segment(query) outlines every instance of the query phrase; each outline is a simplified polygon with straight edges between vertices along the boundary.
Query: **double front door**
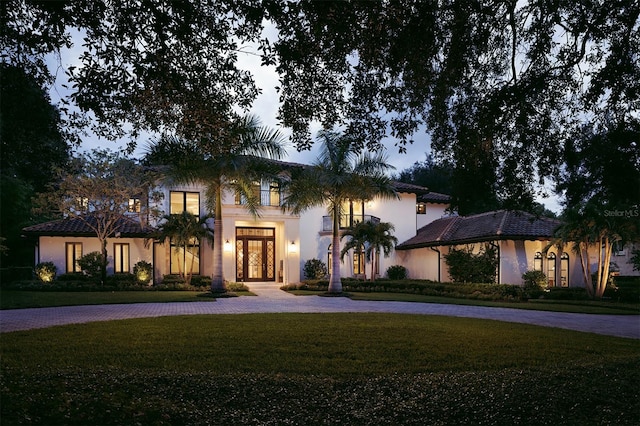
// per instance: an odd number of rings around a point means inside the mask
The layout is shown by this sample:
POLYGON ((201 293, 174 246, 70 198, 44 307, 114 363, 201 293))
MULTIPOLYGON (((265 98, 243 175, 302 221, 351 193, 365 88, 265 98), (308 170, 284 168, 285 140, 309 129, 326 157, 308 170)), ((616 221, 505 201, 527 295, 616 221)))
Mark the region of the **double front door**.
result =
POLYGON ((271 228, 252 228, 238 227, 236 230, 236 281, 240 282, 261 281, 275 281, 276 274, 275 261, 275 229, 271 228))

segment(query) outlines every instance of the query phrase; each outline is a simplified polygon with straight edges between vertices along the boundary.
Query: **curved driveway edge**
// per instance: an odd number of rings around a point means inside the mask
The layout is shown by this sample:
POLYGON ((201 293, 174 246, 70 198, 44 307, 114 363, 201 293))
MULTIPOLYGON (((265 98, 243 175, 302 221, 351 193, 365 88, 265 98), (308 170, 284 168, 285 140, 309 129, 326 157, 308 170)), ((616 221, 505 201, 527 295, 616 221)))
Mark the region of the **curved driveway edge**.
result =
POLYGON ((265 291, 256 291, 257 297, 250 296, 218 299, 214 302, 140 303, 134 304, 94 305, 7 310, 0 311, 0 332, 6 332, 44 328, 53 326, 101 321, 183 315, 237 314, 256 313, 310 313, 365 312, 435 315, 484 319, 530 324, 627 338, 640 339, 640 315, 611 315, 579 314, 474 306, 405 302, 375 301, 355 301, 345 297, 294 296, 276 289, 265 291))

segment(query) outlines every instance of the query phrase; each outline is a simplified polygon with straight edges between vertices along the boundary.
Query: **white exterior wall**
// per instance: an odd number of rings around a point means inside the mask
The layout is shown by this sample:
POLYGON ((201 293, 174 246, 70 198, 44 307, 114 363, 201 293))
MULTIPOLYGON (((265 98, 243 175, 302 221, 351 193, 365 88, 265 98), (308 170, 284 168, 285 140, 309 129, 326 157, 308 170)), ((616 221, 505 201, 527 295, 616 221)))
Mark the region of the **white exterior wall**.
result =
POLYGON ((419 229, 434 221, 443 217, 450 216, 446 211, 450 204, 430 203, 426 203, 426 210, 425 214, 416 214, 417 229, 419 229))
MULTIPOLYGON (((53 262, 57 268, 58 274, 62 274, 66 273, 66 243, 82 243, 82 254, 85 255, 91 252, 101 251, 100 243, 97 238, 81 237, 50 237, 40 236, 38 243, 38 257, 35 262, 53 262)), ((133 273, 133 266, 139 261, 143 261, 152 262, 152 250, 151 245, 145 247, 143 238, 109 238, 107 241, 108 262, 107 271, 108 274, 113 274, 114 268, 113 258, 114 252, 114 243, 125 243, 129 244, 129 272, 133 273)))
MULTIPOLYGON (((383 222, 390 222, 395 226, 394 236, 401 242, 416 235, 416 194, 401 193, 399 199, 376 199, 365 203, 364 214, 378 217, 383 222)), ((299 221, 300 227, 301 248, 300 257, 300 277, 304 278, 303 268, 306 261, 316 258, 322 260, 329 268, 328 255, 329 246, 332 242, 332 231, 323 231, 323 216, 330 215, 326 207, 314 207, 302 213, 299 221)), ((388 267, 399 263, 394 249, 388 259, 381 255, 379 269, 380 275, 384 276, 388 267)), ((353 255, 349 252, 344 258, 340 271, 342 277, 353 277, 353 255)), ((366 268, 366 273, 369 278, 371 272, 371 264, 367 261, 366 268)), ((341 246, 345 243, 343 239, 341 246)))
MULTIPOLYGON (((534 270, 534 259, 536 252, 541 252, 543 256, 542 267, 546 275, 548 270, 548 260, 544 250, 548 245, 550 241, 522 241, 507 240, 499 242, 500 252, 500 284, 506 284, 523 285, 522 275, 529 270, 534 270)), ((429 247, 398 251, 398 259, 408 270, 410 278, 438 281, 438 253, 429 247)), ((574 253, 569 253, 569 273, 568 278, 570 287, 584 287, 579 258, 574 253)), ((434 247, 440 251, 440 282, 450 282, 451 280, 445 260, 445 256, 450 250, 449 246, 434 247)), ((547 253, 555 253, 556 286, 559 280, 561 265, 561 253, 553 246, 547 253)), ((477 243, 472 245, 475 253, 486 243, 477 243)))

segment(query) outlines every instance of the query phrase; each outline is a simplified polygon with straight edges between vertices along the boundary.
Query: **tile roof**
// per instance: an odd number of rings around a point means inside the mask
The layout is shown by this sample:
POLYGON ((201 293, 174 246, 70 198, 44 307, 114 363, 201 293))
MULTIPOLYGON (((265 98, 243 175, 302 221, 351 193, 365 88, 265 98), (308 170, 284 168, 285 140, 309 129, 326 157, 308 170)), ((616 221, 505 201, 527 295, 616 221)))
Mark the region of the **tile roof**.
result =
POLYGON ((496 240, 528 240, 547 239, 552 237, 555 231, 560 224, 558 220, 536 216, 522 211, 516 211, 498 210, 465 217, 455 216, 443 218, 434 221, 418 230, 417 235, 395 247, 400 250, 446 245, 454 245, 496 240))
POLYGON ((447 204, 451 202, 451 196, 446 194, 429 191, 428 193, 418 196, 418 202, 432 203, 441 204, 447 204))
POLYGON ((402 182, 398 181, 391 181, 392 185, 395 187, 398 192, 413 193, 418 195, 425 194, 429 192, 428 188, 417 185, 402 182))
MULTIPOLYGON (((90 225, 96 223, 96 218, 90 215, 86 219, 77 217, 61 219, 30 226, 23 229, 24 235, 41 236, 96 236, 90 225)), ((154 229, 149 226, 143 227, 138 220, 128 217, 120 219, 117 223, 118 231, 122 237, 144 237, 149 235, 154 229)))

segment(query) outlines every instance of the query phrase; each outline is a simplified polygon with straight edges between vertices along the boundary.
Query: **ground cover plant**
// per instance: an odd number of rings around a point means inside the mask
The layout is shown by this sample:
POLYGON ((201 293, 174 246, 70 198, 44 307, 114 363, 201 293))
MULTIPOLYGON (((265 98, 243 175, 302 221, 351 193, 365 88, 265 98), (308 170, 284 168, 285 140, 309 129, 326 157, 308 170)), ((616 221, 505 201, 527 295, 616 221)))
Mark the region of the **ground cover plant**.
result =
POLYGON ((599 424, 631 425, 640 422, 640 341, 525 325, 459 318, 386 314, 256 314, 155 318, 84 324, 3 334, 0 349, 2 364, 0 413, 4 424, 369 424, 599 424))
MULTIPOLYGON (((640 314, 640 301, 638 297, 640 289, 640 280, 635 277, 622 281, 620 285, 609 289, 604 300, 590 300, 583 288, 554 288, 537 290, 516 285, 471 283, 444 283, 426 280, 395 280, 381 279, 373 283, 356 279, 343 279, 343 289, 351 299, 365 300, 408 301, 428 303, 446 303, 491 306, 554 311, 594 313, 625 314, 640 314)), ((327 280, 308 280, 300 283, 282 286, 281 289, 300 295, 322 294, 327 288, 327 280)))

